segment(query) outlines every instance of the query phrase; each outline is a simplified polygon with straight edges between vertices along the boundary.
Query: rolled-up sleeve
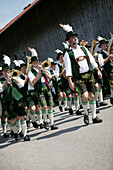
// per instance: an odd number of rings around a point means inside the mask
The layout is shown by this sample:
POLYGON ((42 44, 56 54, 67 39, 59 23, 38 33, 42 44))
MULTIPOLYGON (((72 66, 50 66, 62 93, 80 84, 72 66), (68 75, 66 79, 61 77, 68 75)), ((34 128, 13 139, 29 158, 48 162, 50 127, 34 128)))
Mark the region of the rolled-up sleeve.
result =
POLYGON ((72 76, 72 70, 71 65, 71 61, 68 53, 66 52, 64 56, 64 61, 66 69, 66 78, 68 76, 72 76))
POLYGON ((55 72, 55 76, 58 82, 59 78, 59 71, 60 73, 59 67, 60 66, 56 65, 55 72))
POLYGON ((15 84, 19 85, 17 86, 20 88, 24 87, 25 83, 25 80, 24 80, 19 77, 18 78, 14 78, 20 82, 15 84))
POLYGON ((3 92, 3 87, 2 89, 3 84, 0 83, 0 93, 3 92))
POLYGON ((98 54, 98 62, 100 66, 103 66, 104 64, 104 58, 103 60, 102 54, 98 54))

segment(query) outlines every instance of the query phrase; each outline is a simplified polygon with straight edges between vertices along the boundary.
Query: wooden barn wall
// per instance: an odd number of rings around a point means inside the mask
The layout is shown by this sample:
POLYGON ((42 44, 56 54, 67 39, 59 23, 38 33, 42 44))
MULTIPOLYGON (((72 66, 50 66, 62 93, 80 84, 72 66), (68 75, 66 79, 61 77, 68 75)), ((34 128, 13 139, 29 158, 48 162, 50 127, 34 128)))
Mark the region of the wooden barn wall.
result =
MULTIPOLYGON (((98 35, 105 37, 108 39, 110 38, 110 32, 113 32, 113 22, 112 18, 113 14, 113 0, 57 0, 43 0, 38 3, 24 15, 5 31, 0 35, 0 59, 2 62, 2 54, 4 53, 8 55, 14 60, 14 55, 17 55, 19 59, 24 56, 23 51, 25 51, 25 55, 30 55, 30 53, 27 49, 28 46, 36 49, 39 55, 40 61, 47 59, 47 57, 51 57, 55 59, 56 57, 54 50, 58 48, 63 50, 63 46, 62 43, 65 39, 66 32, 59 26, 59 23, 69 24, 73 27, 74 31, 78 33, 78 38, 83 39, 89 41, 93 39, 97 39, 98 35)), ((24 61, 27 57, 23 57, 24 61)))

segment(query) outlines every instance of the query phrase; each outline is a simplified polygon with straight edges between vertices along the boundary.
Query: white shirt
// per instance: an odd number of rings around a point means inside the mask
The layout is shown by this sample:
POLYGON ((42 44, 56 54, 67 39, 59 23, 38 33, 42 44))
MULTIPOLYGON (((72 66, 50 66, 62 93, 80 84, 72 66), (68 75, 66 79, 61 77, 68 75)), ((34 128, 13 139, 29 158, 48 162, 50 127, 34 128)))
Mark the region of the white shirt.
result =
MULTIPOLYGON (((66 76, 72 76, 72 71, 71 62, 68 52, 66 52, 64 56, 64 60, 66 69, 66 76)), ((85 59, 81 61, 78 61, 79 67, 80 65, 79 72, 79 73, 83 73, 88 72, 90 68, 89 67, 87 60, 88 59, 85 59)), ((74 48, 73 48, 70 47, 70 50, 71 48, 74 54, 75 59, 79 58, 81 56, 86 56, 82 49, 81 49, 79 45, 78 44, 76 49, 74 48)), ((94 70, 97 66, 98 67, 97 63, 96 63, 94 58, 91 54, 88 49, 84 47, 86 50, 90 59, 90 61, 92 65, 92 66, 94 70)))
POLYGON ((2 89, 3 83, 2 85, 0 81, 0 93, 3 92, 3 87, 2 89))
MULTIPOLYGON (((60 81, 59 72, 60 74, 60 69, 57 63, 55 70, 55 76, 58 82, 59 79, 60 81)), ((63 64, 61 63, 58 64, 61 65, 63 68, 63 64)))
MULTIPOLYGON (((35 75, 31 72, 33 71, 29 71, 28 76, 31 82, 33 83, 34 78, 35 80, 35 75)), ((33 90, 34 90, 34 86, 33 88, 29 83, 28 86, 28 91, 33 90)), ((46 84, 45 80, 43 76, 41 76, 41 81, 43 85, 45 83, 46 84)), ((38 69, 33 67, 34 71, 35 69, 38 74, 39 72, 39 70, 38 69)), ((47 70, 47 72, 48 72, 48 71, 47 70)))

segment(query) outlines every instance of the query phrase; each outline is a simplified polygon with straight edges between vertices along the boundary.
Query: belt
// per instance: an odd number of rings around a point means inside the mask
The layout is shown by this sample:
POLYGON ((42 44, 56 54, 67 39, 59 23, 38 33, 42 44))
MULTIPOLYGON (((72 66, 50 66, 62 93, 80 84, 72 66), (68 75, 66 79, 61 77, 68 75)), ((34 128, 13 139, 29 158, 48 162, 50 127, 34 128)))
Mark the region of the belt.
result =
POLYGON ((27 92, 36 92, 34 90, 30 90, 27 92))

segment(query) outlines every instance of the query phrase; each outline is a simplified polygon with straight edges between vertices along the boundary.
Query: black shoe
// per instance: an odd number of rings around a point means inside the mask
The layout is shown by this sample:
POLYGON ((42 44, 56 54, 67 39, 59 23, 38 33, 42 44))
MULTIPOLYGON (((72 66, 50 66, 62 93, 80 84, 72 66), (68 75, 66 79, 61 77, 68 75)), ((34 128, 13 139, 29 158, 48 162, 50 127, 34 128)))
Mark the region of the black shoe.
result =
POLYGON ((40 125, 40 129, 43 129, 44 128, 44 124, 41 123, 40 125))
POLYGON ((101 106, 100 105, 99 101, 96 101, 96 106, 97 108, 101 106))
POLYGON ((106 103, 103 101, 104 102, 100 102, 100 106, 106 106, 108 104, 106 103))
POLYGON ((24 138, 24 141, 30 141, 31 140, 29 136, 26 135, 24 138))
POLYGON ((100 113, 100 112, 97 108, 96 110, 96 114, 100 113))
POLYGON ((20 137, 23 137, 23 133, 22 130, 19 134, 20 137))
POLYGON ((17 133, 14 133, 14 137, 16 141, 19 141, 19 137, 17 133))
POLYGON ((59 106, 59 109, 62 113, 63 111, 63 110, 62 106, 59 106))
POLYGON ((74 115, 72 108, 69 108, 69 111, 70 115, 74 115))
POLYGON ((66 111, 68 111, 70 109, 66 107, 65 110, 66 111))
POLYGON ((83 107, 84 106, 80 105, 80 109, 83 109, 83 107))
POLYGON ((47 122, 44 122, 44 128, 47 130, 49 130, 49 126, 47 122))
POLYGON ((101 123, 102 121, 102 119, 99 119, 96 115, 96 118, 91 120, 94 122, 92 123, 101 123))
POLYGON ((4 138, 8 138, 9 136, 9 134, 5 133, 4 134, 4 138))
POLYGON ((30 121, 29 120, 27 121, 26 122, 28 129, 30 126, 30 121))
POLYGON ((76 111, 76 115, 82 115, 82 112, 78 110, 76 111))
POLYGON ((88 115, 85 114, 84 117, 84 122, 87 126, 89 123, 89 119, 88 115))
POLYGON ((59 128, 56 126, 55 125, 55 124, 51 126, 51 130, 55 130, 59 128))
POLYGON ((38 124, 36 122, 32 122, 34 128, 38 128, 38 124))
POLYGON ((113 106, 113 98, 110 97, 110 102, 113 106))

